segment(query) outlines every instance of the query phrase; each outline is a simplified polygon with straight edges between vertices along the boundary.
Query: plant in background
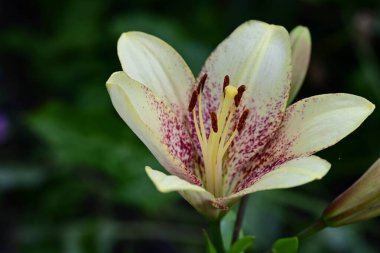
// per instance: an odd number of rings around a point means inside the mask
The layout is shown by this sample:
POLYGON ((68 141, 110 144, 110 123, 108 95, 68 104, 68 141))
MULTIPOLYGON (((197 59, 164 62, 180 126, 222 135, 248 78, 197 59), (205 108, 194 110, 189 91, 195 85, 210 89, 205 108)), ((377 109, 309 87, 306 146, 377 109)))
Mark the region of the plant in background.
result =
MULTIPOLYGON (((240 26, 216 48, 204 65, 197 81, 184 61, 176 51, 163 41, 151 35, 139 32, 129 32, 122 35, 118 43, 118 53, 123 71, 113 73, 106 83, 113 105, 122 118, 150 150, 161 164, 172 176, 146 167, 146 172, 160 192, 178 191, 185 199, 201 213, 211 219, 217 221, 243 196, 257 191, 298 186, 323 177, 329 170, 331 164, 313 154, 336 143, 357 128, 374 110, 374 105, 365 99, 354 95, 340 93, 315 96, 301 100, 287 108, 287 104, 293 100, 302 84, 308 65, 311 43, 308 28, 298 27, 289 34, 283 27, 256 21, 248 21, 240 26)), ((294 239, 277 242, 276 248, 281 248, 289 242, 293 243, 294 239)), ((243 249, 234 244, 235 248, 237 253, 243 249)), ((217 251, 223 251, 223 247, 219 245, 217 251)), ((247 243, 253 241, 245 239, 247 243)))

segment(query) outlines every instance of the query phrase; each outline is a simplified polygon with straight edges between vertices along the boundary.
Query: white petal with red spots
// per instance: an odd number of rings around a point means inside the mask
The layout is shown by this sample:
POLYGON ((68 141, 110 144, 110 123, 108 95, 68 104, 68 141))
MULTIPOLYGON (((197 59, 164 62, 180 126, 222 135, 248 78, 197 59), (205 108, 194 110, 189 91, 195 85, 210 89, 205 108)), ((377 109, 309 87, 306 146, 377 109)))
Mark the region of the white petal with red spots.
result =
POLYGON ((107 86, 113 105, 121 117, 143 142, 160 162, 169 172, 193 183, 200 184, 199 180, 194 176, 194 161, 193 157, 194 153, 192 143, 182 119, 178 115, 165 101, 159 98, 148 88, 136 81, 132 79, 124 72, 115 72, 107 82, 107 86))

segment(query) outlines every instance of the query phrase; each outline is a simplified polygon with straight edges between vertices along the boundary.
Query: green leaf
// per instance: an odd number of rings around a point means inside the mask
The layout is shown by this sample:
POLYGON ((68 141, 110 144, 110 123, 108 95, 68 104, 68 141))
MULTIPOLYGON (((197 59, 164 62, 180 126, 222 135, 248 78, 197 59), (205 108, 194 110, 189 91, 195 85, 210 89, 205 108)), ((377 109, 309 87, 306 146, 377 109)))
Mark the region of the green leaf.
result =
POLYGON ((235 242, 232 246, 228 253, 240 253, 247 249, 252 245, 255 238, 254 236, 245 236, 235 242))
POLYGON ((290 237, 288 238, 283 238, 279 239, 273 244, 272 248, 272 252, 275 253, 294 253, 298 252, 298 238, 296 237, 290 237))
POLYGON ((231 241, 232 239, 233 233, 236 217, 236 213, 232 210, 226 214, 221 220, 220 225, 221 233, 223 244, 224 249, 226 250, 230 249, 231 245, 231 241))
POLYGON ((217 253, 217 252, 214 245, 213 244, 210 239, 210 238, 205 230, 203 230, 204 236, 207 242, 207 253, 217 253))

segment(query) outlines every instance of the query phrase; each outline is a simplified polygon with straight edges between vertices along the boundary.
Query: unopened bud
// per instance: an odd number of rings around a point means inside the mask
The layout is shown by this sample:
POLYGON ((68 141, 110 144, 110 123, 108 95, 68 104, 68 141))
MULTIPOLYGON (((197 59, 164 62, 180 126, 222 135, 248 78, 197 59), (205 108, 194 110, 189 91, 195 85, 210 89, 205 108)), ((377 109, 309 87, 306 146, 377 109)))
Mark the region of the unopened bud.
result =
POLYGON ((380 216, 380 159, 378 159, 355 183, 339 196, 327 207, 323 213, 322 218, 327 225, 334 227, 345 225, 380 216))

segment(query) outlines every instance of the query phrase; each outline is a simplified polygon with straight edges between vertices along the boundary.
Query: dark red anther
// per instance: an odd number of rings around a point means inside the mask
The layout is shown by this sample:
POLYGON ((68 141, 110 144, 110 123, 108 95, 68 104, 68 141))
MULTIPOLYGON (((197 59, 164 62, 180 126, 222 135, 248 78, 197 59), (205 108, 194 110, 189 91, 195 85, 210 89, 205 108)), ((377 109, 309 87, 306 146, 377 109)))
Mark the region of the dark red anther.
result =
POLYGON ((242 85, 238 87, 238 92, 239 94, 243 94, 245 92, 246 88, 246 86, 244 85, 242 85))
POLYGON ((245 110, 244 110, 239 120, 237 127, 237 131, 240 133, 243 129, 245 125, 245 123, 249 113, 249 110, 247 109, 245 110))
POLYGON ((229 85, 230 83, 230 79, 228 75, 227 74, 224 78, 223 87, 223 95, 225 92, 225 87, 229 85))
POLYGON ((210 117, 211 115, 211 118, 212 128, 215 133, 219 130, 218 129, 217 116, 215 112, 211 112, 210 117))
POLYGON ((206 80, 208 76, 206 72, 201 78, 198 84, 197 91, 199 95, 202 91, 203 91, 206 80))
POLYGON ((198 94, 197 90, 194 90, 191 97, 189 104, 188 109, 189 112, 193 111, 194 108, 196 104, 197 100, 198 94))
POLYGON ((242 96, 246 89, 246 86, 245 85, 241 85, 238 89, 238 93, 234 98, 236 108, 237 107, 239 106, 242 96))

